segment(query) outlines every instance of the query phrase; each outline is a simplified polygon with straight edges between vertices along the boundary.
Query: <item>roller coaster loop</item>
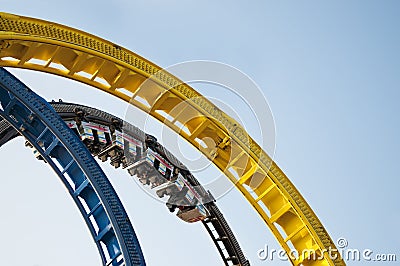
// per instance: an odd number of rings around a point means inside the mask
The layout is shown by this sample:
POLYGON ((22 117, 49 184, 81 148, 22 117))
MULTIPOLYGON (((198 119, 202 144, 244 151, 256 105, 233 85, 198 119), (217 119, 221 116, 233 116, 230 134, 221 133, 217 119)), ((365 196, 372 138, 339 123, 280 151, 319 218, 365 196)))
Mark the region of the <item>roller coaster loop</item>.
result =
POLYGON ((51 106, 3 68, 0 68, 0 100, 1 104, 0 115, 17 131, 27 139, 27 145, 31 145, 38 152, 37 156, 44 160, 54 170, 68 190, 87 224, 101 256, 103 265, 145 265, 143 254, 134 230, 122 204, 106 176, 87 149, 79 139, 57 114, 51 106))

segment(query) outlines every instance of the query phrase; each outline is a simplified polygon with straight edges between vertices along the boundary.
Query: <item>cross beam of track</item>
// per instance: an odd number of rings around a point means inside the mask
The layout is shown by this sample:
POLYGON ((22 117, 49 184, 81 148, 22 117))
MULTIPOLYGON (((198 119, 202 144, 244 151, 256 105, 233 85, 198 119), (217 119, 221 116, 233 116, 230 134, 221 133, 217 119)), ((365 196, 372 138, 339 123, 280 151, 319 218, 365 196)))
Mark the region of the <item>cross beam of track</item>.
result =
POLYGON ((57 114, 51 106, 4 69, 0 67, 0 114, 16 131, 27 139, 27 144, 33 147, 38 154, 36 155, 46 161, 63 182, 81 213, 87 225, 99 251, 103 265, 120 266, 118 265, 141 266, 146 264, 136 235, 124 208, 111 184, 99 166, 84 145, 57 114))
POLYGON ((179 134, 206 156, 230 179, 259 214, 285 251, 291 255, 294 248, 297 254, 315 254, 324 258, 315 261, 308 255, 290 258, 292 265, 346 265, 339 253, 328 254, 327 250, 338 251, 334 243, 318 218, 301 194, 283 172, 269 156, 247 133, 239 124, 191 87, 149 61, 130 51, 110 42, 85 32, 51 22, 4 13, 0 13, 0 65, 35 70, 54 74, 88 84, 126 101, 146 112, 179 134), (186 129, 181 131, 181 124, 186 129))

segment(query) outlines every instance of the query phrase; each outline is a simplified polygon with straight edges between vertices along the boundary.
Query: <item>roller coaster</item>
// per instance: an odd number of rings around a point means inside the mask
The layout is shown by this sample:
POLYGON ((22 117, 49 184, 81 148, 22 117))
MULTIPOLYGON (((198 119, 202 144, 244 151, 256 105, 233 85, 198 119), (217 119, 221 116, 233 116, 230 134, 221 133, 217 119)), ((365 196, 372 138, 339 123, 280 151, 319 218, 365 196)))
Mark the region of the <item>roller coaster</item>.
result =
MULTIPOLYGON (((202 95, 176 77, 147 60, 124 48, 88 33, 55 23, 6 13, 0 13, 0 66, 29 69, 57 75, 87 84, 119 98, 147 113, 170 128, 190 143, 216 166, 236 187, 264 221, 287 254, 294 250, 300 255, 295 258, 287 256, 293 265, 345 265, 331 238, 309 205, 279 167, 247 133, 239 124, 202 95), (329 255, 326 250, 334 251, 329 255)), ((153 190, 158 197, 165 199, 168 210, 185 222, 204 224, 225 265, 250 265, 210 191, 205 190, 196 177, 154 137, 117 117, 94 108, 73 103, 55 102, 48 103, 4 69, 0 69, 0 80, 0 146, 18 136, 23 136, 34 155, 51 167, 66 187, 81 213, 98 248, 103 265, 145 265, 145 258, 129 218, 116 192, 96 161, 95 156, 104 162, 109 161, 114 167, 126 169, 128 174, 153 190)))

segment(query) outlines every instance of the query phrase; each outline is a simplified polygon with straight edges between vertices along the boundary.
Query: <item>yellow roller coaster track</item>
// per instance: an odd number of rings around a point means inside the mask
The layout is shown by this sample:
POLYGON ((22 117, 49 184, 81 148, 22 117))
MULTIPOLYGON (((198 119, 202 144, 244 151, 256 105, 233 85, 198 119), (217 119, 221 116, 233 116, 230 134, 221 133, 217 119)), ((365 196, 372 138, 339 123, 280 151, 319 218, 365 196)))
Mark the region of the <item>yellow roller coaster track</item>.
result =
POLYGON ((345 265, 331 238, 315 214, 300 193, 282 171, 262 149, 235 120, 230 117, 192 88, 161 68, 136 54, 117 45, 90 34, 65 26, 41 20, 4 13, 0 13, 0 66, 30 69, 54 74, 88 84, 120 98, 143 110, 178 133, 212 161, 237 187, 266 223, 284 250, 291 254, 300 254, 295 258, 289 258, 293 265, 345 265), (315 253, 320 258, 315 260, 315 253))

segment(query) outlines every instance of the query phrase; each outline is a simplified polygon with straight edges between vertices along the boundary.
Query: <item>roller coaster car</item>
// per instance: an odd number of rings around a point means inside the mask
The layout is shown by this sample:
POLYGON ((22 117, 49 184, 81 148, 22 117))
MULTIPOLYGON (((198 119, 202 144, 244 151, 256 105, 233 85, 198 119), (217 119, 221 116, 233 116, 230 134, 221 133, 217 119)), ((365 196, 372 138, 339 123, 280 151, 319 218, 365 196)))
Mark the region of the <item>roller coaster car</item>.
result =
POLYGON ((110 131, 108 127, 101 125, 93 123, 88 123, 83 121, 81 122, 82 130, 83 130, 80 135, 83 142, 95 143, 104 146, 110 143, 110 131))
POLYGON ((125 168, 137 161, 137 159, 141 156, 143 148, 143 143, 140 141, 129 135, 116 130, 112 136, 112 145, 103 150, 99 152, 98 156, 102 161, 106 161, 109 157, 111 160, 111 164, 117 168, 122 162, 122 167, 125 168))
POLYGON ((206 209, 203 204, 199 204, 194 207, 189 207, 181 209, 178 210, 177 216, 184 221, 187 222, 191 223, 199 221, 206 219, 209 215, 208 211, 206 209))
POLYGON ((174 181, 170 181, 156 188, 157 189, 156 193, 160 198, 166 195, 170 196, 169 202, 172 204, 186 206, 195 206, 198 202, 202 202, 201 197, 197 192, 193 186, 187 182, 183 176, 179 173, 174 181))
POLYGON ((174 182, 166 182, 160 185, 161 186, 156 187, 156 193, 158 196, 158 197, 162 198, 165 196, 173 195, 174 194, 178 192, 180 192, 179 191, 176 186, 174 182))
POLYGON ((90 123, 83 121, 78 125, 75 121, 66 121, 67 125, 80 137, 83 142, 94 155, 100 152, 102 148, 111 143, 110 135, 110 131, 108 127, 94 123, 90 123))
POLYGON ((164 183, 171 179, 172 169, 173 171, 173 166, 158 154, 150 149, 147 149, 142 155, 140 159, 129 168, 128 171, 132 176, 136 174, 142 184, 147 185, 151 184, 152 188, 159 186, 164 183))
POLYGON ((156 194, 161 198, 165 196, 165 195, 170 196, 174 195, 181 191, 184 188, 185 184, 184 180, 181 174, 178 174, 178 175, 175 180, 176 181, 170 181, 163 184, 157 187, 156 188, 156 194))
POLYGON ((198 195, 194 188, 187 184, 184 179, 182 175, 178 174, 178 176, 175 181, 169 181, 157 187, 156 194, 161 198, 166 195, 170 196, 166 204, 170 211, 174 212, 177 207, 179 210, 177 214, 178 217, 186 222, 192 223, 193 222, 204 220, 209 214, 203 205, 201 204, 201 200, 198 195))
POLYGON ((136 158, 141 156, 142 151, 144 150, 143 147, 144 146, 142 142, 127 134, 125 134, 119 131, 115 131, 115 139, 113 140, 113 144, 120 148, 120 149, 124 151, 124 155, 127 161, 127 163, 130 163, 136 160, 136 158))

